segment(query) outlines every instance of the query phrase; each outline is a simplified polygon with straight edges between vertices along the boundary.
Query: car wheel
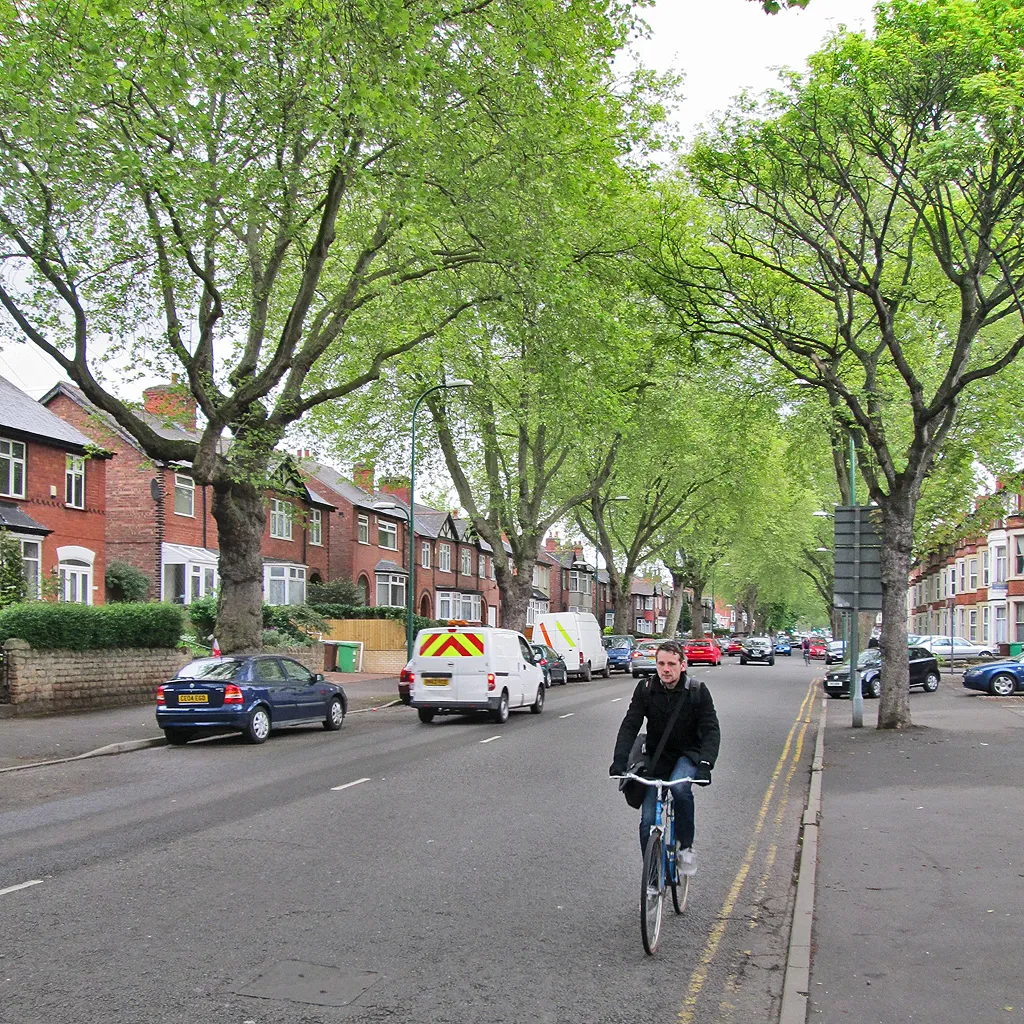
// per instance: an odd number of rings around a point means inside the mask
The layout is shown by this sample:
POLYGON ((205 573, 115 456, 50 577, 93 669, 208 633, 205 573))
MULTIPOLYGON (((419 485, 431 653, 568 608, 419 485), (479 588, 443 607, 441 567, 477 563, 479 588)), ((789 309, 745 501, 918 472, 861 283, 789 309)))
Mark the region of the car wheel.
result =
POLYGON ((773 666, 775 664, 775 660, 774 656, 769 658, 768 662, 769 666, 773 666))
POLYGON ((989 692, 995 696, 1009 696, 1014 693, 1016 684, 1013 676, 1003 673, 993 677, 989 685, 989 692))
POLYGON ((746 658, 741 656, 740 659, 740 663, 741 665, 745 665, 747 664, 747 660, 746 658))
POLYGON ((879 699, 881 694, 881 687, 880 676, 875 675, 867 685, 867 695, 874 699, 879 699))
POLYGON ((924 691, 930 693, 935 692, 939 687, 939 675, 935 672, 928 672, 925 677, 922 686, 924 691))
POLYGON ((635 670, 631 670, 631 672, 632 678, 636 679, 639 678, 639 673, 635 670))
POLYGON ((258 705, 250 714, 244 733, 247 740, 254 744, 262 744, 269 736, 271 725, 270 713, 266 707, 258 705))
POLYGON ((582 681, 591 681, 592 675, 590 662, 588 661, 585 665, 582 671, 581 676, 582 681))
POLYGON ((327 716, 323 723, 325 729, 329 731, 337 731, 341 729, 344 719, 344 710, 341 698, 336 696, 331 701, 328 707, 327 716))
POLYGON ((418 716, 421 723, 426 724, 430 724, 433 720, 435 716, 435 712, 432 710, 423 708, 418 709, 418 716))
POLYGON ((176 727, 163 729, 168 745, 185 745, 191 738, 191 731, 176 727))
POLYGON ((503 690, 500 698, 498 707, 492 712, 492 717, 494 721, 500 724, 505 723, 509 716, 509 701, 507 691, 503 690))
POLYGON ((545 688, 542 682, 538 687, 538 688, 535 700, 530 706, 530 710, 532 714, 539 714, 543 711, 545 696, 545 688))

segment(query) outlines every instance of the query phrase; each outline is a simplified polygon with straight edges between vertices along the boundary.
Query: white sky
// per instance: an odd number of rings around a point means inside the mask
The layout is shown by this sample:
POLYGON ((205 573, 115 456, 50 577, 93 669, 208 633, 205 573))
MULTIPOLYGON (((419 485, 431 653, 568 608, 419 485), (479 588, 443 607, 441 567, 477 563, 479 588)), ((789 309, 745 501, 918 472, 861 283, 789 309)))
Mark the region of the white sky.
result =
MULTIPOLYGON (((664 0, 643 13, 651 29, 650 38, 638 41, 636 48, 645 64, 658 70, 680 70, 685 73, 684 102, 676 113, 676 122, 687 136, 712 114, 727 107, 731 98, 745 88, 758 92, 775 85, 777 67, 802 68, 806 56, 818 48, 823 38, 841 24, 853 29, 870 29, 872 22, 872 0, 811 0, 808 10, 787 10, 773 16, 765 15, 759 4, 744 0, 664 0)), ((0 373, 34 397, 42 396, 63 374, 31 344, 5 345, 0 352, 0 373)))

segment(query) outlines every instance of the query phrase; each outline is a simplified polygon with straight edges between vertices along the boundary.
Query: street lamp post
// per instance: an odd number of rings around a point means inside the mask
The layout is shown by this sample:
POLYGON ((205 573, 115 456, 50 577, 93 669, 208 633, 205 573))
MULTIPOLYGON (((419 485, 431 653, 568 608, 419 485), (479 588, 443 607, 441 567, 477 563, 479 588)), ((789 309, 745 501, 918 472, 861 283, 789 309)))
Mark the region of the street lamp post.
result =
POLYGON ((472 386, 473 382, 465 379, 457 379, 450 382, 435 385, 422 392, 416 400, 413 407, 411 429, 410 490, 408 527, 409 533, 409 576, 407 598, 407 659, 411 659, 413 654, 415 598, 415 484, 416 450, 416 418, 420 404, 429 395, 436 391, 472 386))

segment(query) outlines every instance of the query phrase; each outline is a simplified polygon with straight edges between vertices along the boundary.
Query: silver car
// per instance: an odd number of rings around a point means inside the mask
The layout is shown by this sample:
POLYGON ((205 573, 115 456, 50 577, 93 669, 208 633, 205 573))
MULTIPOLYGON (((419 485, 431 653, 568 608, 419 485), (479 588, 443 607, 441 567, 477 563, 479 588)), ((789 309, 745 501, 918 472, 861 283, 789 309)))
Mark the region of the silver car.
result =
POLYGON ((744 639, 740 655, 740 664, 744 665, 751 661, 763 661, 770 665, 774 665, 775 659, 774 645, 770 637, 762 635, 754 635, 744 639))
POLYGON ((658 647, 662 642, 661 639, 641 641, 631 655, 630 670, 633 677, 638 678, 644 675, 656 673, 656 660, 658 647))

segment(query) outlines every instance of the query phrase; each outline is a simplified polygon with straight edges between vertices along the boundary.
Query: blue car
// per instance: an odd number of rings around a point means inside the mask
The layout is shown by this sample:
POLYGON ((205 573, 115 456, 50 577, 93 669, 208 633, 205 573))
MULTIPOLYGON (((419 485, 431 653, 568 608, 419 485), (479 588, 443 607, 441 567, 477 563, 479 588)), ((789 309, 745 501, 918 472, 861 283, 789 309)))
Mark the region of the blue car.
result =
POLYGON ((1014 659, 994 662, 970 667, 963 674, 963 684, 965 688, 981 691, 996 696, 1009 696, 1024 690, 1024 654, 1014 659))
POLYGON ((604 638, 604 644, 607 650, 609 670, 619 670, 628 673, 631 669, 631 657, 636 645, 635 639, 628 635, 614 635, 604 638))
POLYGON ((792 656, 792 644, 787 635, 780 634, 775 637, 774 642, 775 651, 777 655, 792 656))
POLYGON ((322 673, 314 674, 294 659, 272 655, 254 655, 198 659, 185 666, 175 677, 159 687, 157 693, 156 720, 170 744, 181 745, 202 734, 240 731, 250 743, 264 743, 272 729, 280 726, 321 722, 326 730, 339 730, 347 713, 347 698, 341 685, 326 681, 322 673))

